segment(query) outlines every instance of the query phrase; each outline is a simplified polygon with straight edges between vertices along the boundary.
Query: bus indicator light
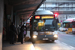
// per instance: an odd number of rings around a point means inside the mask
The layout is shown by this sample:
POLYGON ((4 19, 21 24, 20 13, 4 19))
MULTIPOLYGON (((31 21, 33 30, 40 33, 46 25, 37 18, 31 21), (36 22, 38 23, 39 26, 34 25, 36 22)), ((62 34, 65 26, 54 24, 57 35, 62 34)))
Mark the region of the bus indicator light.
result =
POLYGON ((35 16, 35 19, 40 19, 40 16, 35 16))

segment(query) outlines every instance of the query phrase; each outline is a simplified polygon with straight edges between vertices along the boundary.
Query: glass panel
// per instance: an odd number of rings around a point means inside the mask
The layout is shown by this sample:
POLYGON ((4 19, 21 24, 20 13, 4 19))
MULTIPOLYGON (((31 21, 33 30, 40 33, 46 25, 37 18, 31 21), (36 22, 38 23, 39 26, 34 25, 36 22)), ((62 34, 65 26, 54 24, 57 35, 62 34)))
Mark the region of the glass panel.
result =
POLYGON ((52 25, 53 20, 46 20, 45 23, 45 25, 52 25))
POLYGON ((72 23, 65 23, 64 22, 63 27, 67 28, 71 28, 72 27, 72 23))
POLYGON ((40 30, 40 31, 44 29, 45 28, 49 29, 49 30, 54 27, 55 23, 54 25, 55 21, 52 19, 48 20, 50 19, 41 19, 39 20, 34 20, 33 23, 33 30, 40 30))

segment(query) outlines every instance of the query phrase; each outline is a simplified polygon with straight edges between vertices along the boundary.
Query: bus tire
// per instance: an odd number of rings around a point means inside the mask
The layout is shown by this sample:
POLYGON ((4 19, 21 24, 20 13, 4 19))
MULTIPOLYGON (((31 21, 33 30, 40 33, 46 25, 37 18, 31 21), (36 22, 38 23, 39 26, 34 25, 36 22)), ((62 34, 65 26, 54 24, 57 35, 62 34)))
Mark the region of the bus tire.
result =
POLYGON ((33 45, 35 42, 33 39, 32 41, 33 45))
POLYGON ((75 33, 71 33, 74 34, 75 36, 75 33))
POLYGON ((54 40, 50 41, 52 42, 56 41, 54 40))

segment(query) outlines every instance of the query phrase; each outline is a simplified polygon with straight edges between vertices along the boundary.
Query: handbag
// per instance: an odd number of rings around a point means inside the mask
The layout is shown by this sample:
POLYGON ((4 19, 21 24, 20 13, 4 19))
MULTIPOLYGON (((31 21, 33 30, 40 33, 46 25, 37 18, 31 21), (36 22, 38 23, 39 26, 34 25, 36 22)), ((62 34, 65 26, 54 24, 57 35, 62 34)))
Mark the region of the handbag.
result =
POLYGON ((16 38, 18 38, 18 35, 16 35, 16 38))
POLYGON ((24 31, 24 34, 26 34, 26 31, 24 31))

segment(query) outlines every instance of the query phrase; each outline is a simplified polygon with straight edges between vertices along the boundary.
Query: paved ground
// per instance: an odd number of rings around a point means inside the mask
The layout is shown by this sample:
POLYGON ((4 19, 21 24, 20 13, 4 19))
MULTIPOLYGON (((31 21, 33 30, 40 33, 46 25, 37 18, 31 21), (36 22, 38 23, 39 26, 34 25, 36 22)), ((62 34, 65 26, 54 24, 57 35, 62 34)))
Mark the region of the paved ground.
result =
MULTIPOLYGON (((8 42, 4 42, 3 45, 3 46, 2 50, 75 50, 75 35, 71 34, 66 34, 63 32, 59 32, 58 36, 59 36, 58 40, 57 40, 53 43, 52 43, 49 41, 38 41, 34 44, 31 42, 24 42, 24 44, 22 44, 19 42, 15 43, 15 45, 9 44, 8 42)), ((27 36, 29 36, 30 32, 28 30, 27 34, 28 32, 27 36)))
POLYGON ((8 43, 4 43, 3 46, 2 50, 31 50, 31 46, 33 46, 31 42, 26 42, 23 44, 22 44, 19 42, 18 42, 13 45, 8 43))
POLYGON ((30 42, 26 42, 23 44, 22 44, 19 42, 15 43, 15 45, 10 44, 8 43, 4 43, 3 46, 2 50, 75 50, 75 48, 69 45, 58 40, 57 40, 53 43, 45 41, 38 41, 34 44, 33 44, 30 42))

